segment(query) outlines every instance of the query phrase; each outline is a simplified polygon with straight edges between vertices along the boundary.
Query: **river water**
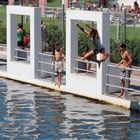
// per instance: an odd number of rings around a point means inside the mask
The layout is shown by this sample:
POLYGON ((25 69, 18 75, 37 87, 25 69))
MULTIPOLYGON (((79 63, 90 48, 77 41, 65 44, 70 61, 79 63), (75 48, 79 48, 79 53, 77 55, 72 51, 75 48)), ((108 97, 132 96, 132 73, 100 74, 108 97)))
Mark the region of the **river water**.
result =
POLYGON ((74 96, 70 94, 60 93, 39 87, 28 84, 16 82, 11 80, 0 79, 0 140, 140 140, 140 114, 137 112, 131 112, 123 108, 107 104, 102 104, 96 101, 74 96))

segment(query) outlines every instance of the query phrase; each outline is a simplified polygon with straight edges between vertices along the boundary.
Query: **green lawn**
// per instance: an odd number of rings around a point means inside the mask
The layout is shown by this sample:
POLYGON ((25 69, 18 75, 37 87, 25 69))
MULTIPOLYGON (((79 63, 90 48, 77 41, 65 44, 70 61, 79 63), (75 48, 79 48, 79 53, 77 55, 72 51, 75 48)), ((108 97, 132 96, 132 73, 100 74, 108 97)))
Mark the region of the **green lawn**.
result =
MULTIPOLYGON (((126 38, 129 40, 134 39, 138 40, 137 39, 139 40, 140 31, 140 27, 128 26, 127 25, 126 32, 126 38)), ((110 37, 114 39, 115 41, 117 37, 117 26, 110 26, 110 37)), ((124 30, 123 26, 121 26, 120 35, 121 40, 123 40, 124 34, 124 30)))
MULTIPOLYGON (((51 2, 48 2, 48 7, 61 7, 62 5, 61 4, 61 0, 51 0, 51 2)), ((81 2, 85 2, 87 0, 78 0, 81 2)), ((92 2, 97 2, 97 0, 89 0, 92 2)))
POLYGON ((61 3, 60 0, 50 0, 52 1, 47 3, 48 7, 61 7, 61 3))
POLYGON ((0 6, 0 23, 4 23, 5 25, 6 21, 6 6, 0 6))

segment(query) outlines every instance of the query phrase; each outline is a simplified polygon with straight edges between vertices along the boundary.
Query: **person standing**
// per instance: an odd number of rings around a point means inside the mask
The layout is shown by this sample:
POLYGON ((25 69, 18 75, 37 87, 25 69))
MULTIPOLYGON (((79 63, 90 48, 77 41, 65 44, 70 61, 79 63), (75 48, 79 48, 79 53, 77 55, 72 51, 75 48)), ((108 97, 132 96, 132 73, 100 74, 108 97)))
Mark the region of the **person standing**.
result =
POLYGON ((59 43, 56 43, 55 46, 55 51, 54 55, 55 63, 55 72, 57 73, 55 85, 58 85, 59 89, 60 88, 62 76, 63 66, 63 49, 61 48, 59 43))
POLYGON ((41 20, 41 50, 43 53, 46 49, 46 45, 47 35, 46 30, 46 26, 43 22, 43 20, 41 20))
POLYGON ((17 34, 17 44, 18 50, 16 52, 16 57, 17 59, 15 60, 25 61, 27 58, 27 52, 22 50, 26 49, 25 48, 25 46, 24 42, 25 44, 24 40, 25 32, 23 28, 23 26, 20 22, 18 25, 17 34))
MULTIPOLYGON (((123 44, 120 44, 119 49, 121 56, 121 60, 118 64, 118 66, 121 70, 121 76, 120 87, 121 85, 120 93, 118 97, 123 97, 124 96, 124 92, 125 82, 126 82, 125 78, 130 78, 131 72, 130 70, 127 70, 127 68, 130 68, 132 64, 132 58, 130 54, 129 53, 126 48, 127 48, 126 44, 125 43, 121 43, 123 44)), ((130 82, 130 80, 127 81, 130 82)))
POLYGON ((24 49, 23 39, 24 33, 23 26, 20 22, 18 25, 17 34, 17 44, 18 48, 23 49, 24 49))

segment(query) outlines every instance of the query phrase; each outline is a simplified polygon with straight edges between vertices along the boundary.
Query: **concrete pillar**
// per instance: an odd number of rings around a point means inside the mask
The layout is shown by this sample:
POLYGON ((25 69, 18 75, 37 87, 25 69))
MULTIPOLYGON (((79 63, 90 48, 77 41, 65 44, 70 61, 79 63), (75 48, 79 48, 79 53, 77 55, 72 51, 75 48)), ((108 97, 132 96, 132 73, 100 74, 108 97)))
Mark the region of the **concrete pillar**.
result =
POLYGON ((70 7, 70 3, 69 5, 70 1, 71 0, 66 0, 66 8, 69 8, 70 7))
POLYGON ((67 34, 66 36, 67 44, 68 42, 70 47, 66 46, 67 48, 66 56, 67 60, 70 60, 66 62, 68 63, 67 67, 67 72, 70 73, 75 72, 73 71, 74 69, 74 63, 71 62, 75 62, 75 60, 78 56, 78 39, 77 41, 78 36, 76 24, 77 22, 76 20, 72 20, 70 23, 70 19, 67 19, 66 22, 67 26, 68 24, 67 29, 67 34))
POLYGON ((8 3, 10 5, 14 5, 15 0, 9 0, 8 3))
POLYGON ((39 0, 39 6, 41 9, 41 14, 44 15, 45 15, 46 10, 47 6, 47 0, 39 0))
POLYGON ((97 23, 97 29, 99 33, 102 45, 106 50, 107 53, 109 50, 109 13, 95 12, 91 11, 77 10, 67 10, 66 13, 66 84, 71 90, 72 91, 77 92, 81 91, 79 92, 84 95, 97 97, 99 98, 104 92, 105 87, 106 73, 107 66, 109 62, 108 60, 107 60, 101 64, 100 69, 97 64, 97 73, 96 78, 94 75, 90 77, 78 75, 75 71, 74 66, 75 62, 75 58, 79 57, 78 56, 78 37, 76 24, 79 20, 84 21, 93 21, 97 23), (81 86, 80 88, 79 90, 79 86, 81 86))
POLYGON ((38 46, 41 46, 41 13, 40 8, 35 7, 17 6, 9 6, 8 4, 7 9, 7 72, 18 80, 24 80, 28 81, 37 77, 38 63, 39 58, 39 54, 41 51, 41 47, 38 46), (23 63, 19 61, 14 61, 14 49, 16 48, 17 44, 17 35, 16 30, 17 32, 17 26, 18 16, 15 15, 23 15, 30 16, 30 63, 23 63))
MULTIPOLYGON (((39 6, 41 9, 41 14, 44 15, 45 15, 46 10, 47 6, 47 0, 39 0, 39 6)), ((23 3, 25 6, 29 6, 30 2, 29 0, 24 0, 23 3)), ((8 3, 10 5, 14 5, 15 1, 16 0, 9 0, 8 3)), ((68 0, 68 1, 69 1, 70 0, 68 0)))
MULTIPOLYGON (((109 14, 107 13, 103 13, 99 15, 98 14, 98 19, 101 19, 97 21, 97 28, 100 36, 101 42, 107 53, 108 52, 110 51, 109 38, 109 31, 110 33, 109 26, 109 14)), ((104 93, 106 78, 106 74, 107 66, 109 62, 109 59, 108 59, 102 63, 101 62, 100 70, 97 66, 97 81, 100 86, 98 86, 98 92, 99 90, 101 94, 104 93)))

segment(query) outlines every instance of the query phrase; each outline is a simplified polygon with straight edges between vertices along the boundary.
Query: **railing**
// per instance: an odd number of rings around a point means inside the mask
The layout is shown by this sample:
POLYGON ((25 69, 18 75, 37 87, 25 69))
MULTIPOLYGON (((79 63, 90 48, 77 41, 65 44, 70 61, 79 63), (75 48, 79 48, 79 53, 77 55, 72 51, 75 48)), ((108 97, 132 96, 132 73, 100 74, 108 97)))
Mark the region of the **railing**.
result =
MULTIPOLYGON (((118 22, 123 23, 124 23, 124 11, 114 12, 110 11, 109 14, 110 12, 110 20, 111 24, 114 23, 112 24, 116 23, 120 23, 118 22)), ((140 14, 128 13, 127 11, 126 16, 126 24, 129 25, 135 25, 140 22, 139 20, 140 18, 140 14)))
POLYGON ((99 5, 95 3, 91 2, 70 2, 69 4, 71 9, 76 9, 76 8, 84 10, 94 10, 99 7, 99 5))
MULTIPOLYGON (((118 90, 122 88, 124 89, 124 97, 127 98, 128 98, 128 95, 130 99, 132 95, 137 96, 139 93, 140 95, 140 75, 139 73, 136 77, 134 74, 135 72, 140 73, 140 69, 132 68, 128 68, 124 69, 126 70, 126 76, 124 76, 124 77, 120 75, 120 74, 122 70, 122 68, 120 68, 115 65, 108 65, 108 67, 106 77, 106 82, 105 87, 106 85, 106 89, 105 93, 107 94, 110 93, 109 87, 110 88, 114 88, 114 93, 118 93, 119 92, 118 90), (124 87, 120 86, 120 82, 122 77, 125 82, 125 83, 124 87), (129 77, 129 72, 131 72, 131 74, 129 77)), ((112 92, 111 94, 113 94, 112 92)))
MULTIPOLYGON (((39 67, 37 71, 38 71, 38 78, 47 80, 47 81, 51 82, 55 82, 55 77, 57 74, 55 71, 55 64, 54 55, 53 55, 48 52, 46 53, 40 53, 39 55, 39 59, 38 64, 39 62, 39 67)), ((64 64, 62 76, 62 83, 65 83, 65 62, 64 64)))
POLYGON ((30 50, 17 48, 15 49, 14 50, 14 60, 16 61, 20 61, 29 63, 30 61, 30 50))
POLYGON ((80 59, 78 58, 79 59, 75 59, 74 70, 75 73, 80 73, 91 74, 96 75, 97 73, 96 67, 97 63, 93 61, 89 61, 80 59))

